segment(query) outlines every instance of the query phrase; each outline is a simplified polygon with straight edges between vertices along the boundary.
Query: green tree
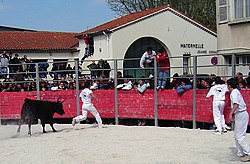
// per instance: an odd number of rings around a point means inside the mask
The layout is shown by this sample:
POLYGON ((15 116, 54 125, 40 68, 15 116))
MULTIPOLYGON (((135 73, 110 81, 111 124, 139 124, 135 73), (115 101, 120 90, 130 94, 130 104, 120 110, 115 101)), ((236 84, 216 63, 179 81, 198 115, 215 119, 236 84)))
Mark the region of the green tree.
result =
POLYGON ((129 14, 134 12, 138 12, 154 8, 168 4, 192 18, 202 23, 208 27, 216 31, 216 0, 106 0, 107 3, 110 8, 114 11, 115 11, 117 15, 121 16, 129 14))

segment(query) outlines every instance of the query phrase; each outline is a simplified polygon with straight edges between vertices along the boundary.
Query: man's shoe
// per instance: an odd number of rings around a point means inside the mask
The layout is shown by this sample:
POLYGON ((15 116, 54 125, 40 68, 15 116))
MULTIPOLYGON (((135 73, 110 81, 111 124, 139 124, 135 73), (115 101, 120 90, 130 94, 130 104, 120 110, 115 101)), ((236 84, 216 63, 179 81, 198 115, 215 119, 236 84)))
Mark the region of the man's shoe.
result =
POLYGON ((215 134, 221 135, 222 133, 222 131, 217 130, 212 133, 215 134))
POLYGON ((149 76, 150 79, 154 77, 151 73, 149 76))
POLYGON ((250 156, 248 155, 246 155, 242 157, 239 159, 243 162, 250 162, 250 156))
POLYGON ((156 89, 159 90, 160 88, 160 86, 157 86, 156 89))
POLYGON ((75 126, 76 122, 76 119, 74 117, 72 121, 72 126, 75 126))
POLYGON ((164 86, 161 86, 161 90, 164 90, 164 86))
POLYGON ((150 83, 148 83, 146 84, 147 88, 150 87, 150 83))
POLYGON ((227 133, 227 129, 225 128, 223 128, 222 131, 223 133, 227 133))

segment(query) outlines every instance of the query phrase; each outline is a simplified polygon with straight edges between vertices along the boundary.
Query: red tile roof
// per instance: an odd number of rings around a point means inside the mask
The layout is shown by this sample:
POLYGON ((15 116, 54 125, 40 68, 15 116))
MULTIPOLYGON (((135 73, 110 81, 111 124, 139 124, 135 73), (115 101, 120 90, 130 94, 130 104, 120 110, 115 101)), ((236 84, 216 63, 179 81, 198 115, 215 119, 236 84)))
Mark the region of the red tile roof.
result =
POLYGON ((26 32, 14 31, 10 32, 4 31, 5 32, 0 32, 0 49, 3 50, 63 50, 76 49, 75 47, 79 46, 78 45, 78 39, 74 37, 79 34, 76 33, 72 33, 52 32, 45 32, 41 31, 35 32, 30 32, 24 31, 26 32))
POLYGON ((82 32, 83 34, 92 33, 96 33, 108 30, 108 31, 112 31, 116 29, 118 29, 122 27, 133 23, 134 22, 139 21, 150 16, 150 15, 160 13, 161 11, 165 11, 168 10, 179 16, 202 29, 216 36, 216 33, 212 30, 208 28, 204 25, 201 23, 194 20, 190 18, 186 15, 179 11, 167 5, 168 6, 162 6, 148 10, 140 11, 142 12, 137 12, 121 17, 108 22, 90 29, 83 32, 82 32))

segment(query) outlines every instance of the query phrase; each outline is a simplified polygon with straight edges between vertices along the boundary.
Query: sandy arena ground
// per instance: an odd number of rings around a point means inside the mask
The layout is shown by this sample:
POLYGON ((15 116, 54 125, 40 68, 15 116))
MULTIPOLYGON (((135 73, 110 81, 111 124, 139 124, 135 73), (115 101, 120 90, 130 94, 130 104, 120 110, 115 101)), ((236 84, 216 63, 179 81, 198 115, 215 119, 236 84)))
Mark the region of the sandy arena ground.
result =
MULTIPOLYGON (((85 124, 79 124, 74 127, 71 125, 66 125, 54 124, 59 133, 53 133, 48 125, 46 127, 48 134, 42 134, 41 125, 32 125, 32 137, 27 136, 27 125, 23 125, 19 136, 16 135, 17 125, 0 126, 0 164, 26 163, 39 164, 81 164, 79 163, 94 164, 104 163, 111 164, 126 164, 130 163, 141 164, 148 163, 159 164, 172 163, 170 164, 181 163, 189 163, 196 164, 207 163, 209 164, 224 163, 228 164, 233 163, 241 163, 239 159, 236 155, 236 151, 232 131, 222 135, 214 135, 212 131, 175 128, 157 127, 117 126, 106 126, 106 128, 101 129, 85 124)), ((250 141, 250 135, 247 135, 248 141, 250 141)))

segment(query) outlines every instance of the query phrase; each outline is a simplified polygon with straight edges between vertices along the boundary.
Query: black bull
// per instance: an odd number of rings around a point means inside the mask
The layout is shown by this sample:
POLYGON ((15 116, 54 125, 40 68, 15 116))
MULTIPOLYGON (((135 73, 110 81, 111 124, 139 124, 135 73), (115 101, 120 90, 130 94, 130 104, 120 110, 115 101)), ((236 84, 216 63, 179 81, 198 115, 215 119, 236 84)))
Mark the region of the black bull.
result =
POLYGON ((31 135, 31 121, 34 119, 40 119, 43 129, 43 133, 46 133, 45 128, 45 123, 49 123, 54 133, 55 132, 56 132, 55 128, 53 126, 54 120, 53 122, 53 117, 54 113, 59 113, 57 114, 61 115, 65 114, 62 103, 65 101, 61 102, 57 100, 57 102, 44 101, 38 100, 33 100, 26 98, 25 97, 25 101, 22 107, 21 116, 21 118, 19 122, 19 126, 17 132, 20 132, 21 124, 22 126, 23 121, 27 120, 28 126, 28 134, 31 135))

